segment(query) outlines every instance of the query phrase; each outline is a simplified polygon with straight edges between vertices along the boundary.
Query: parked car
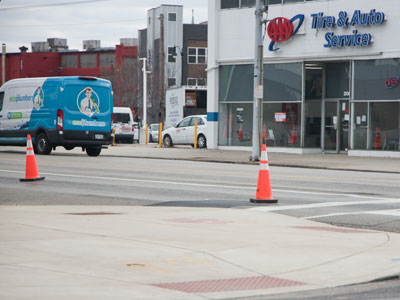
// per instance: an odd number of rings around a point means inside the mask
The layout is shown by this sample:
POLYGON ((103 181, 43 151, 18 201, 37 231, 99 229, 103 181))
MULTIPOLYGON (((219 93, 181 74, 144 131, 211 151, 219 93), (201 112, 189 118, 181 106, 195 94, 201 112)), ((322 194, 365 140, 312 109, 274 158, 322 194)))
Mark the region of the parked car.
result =
POLYGON ((206 115, 194 115, 186 117, 180 121, 172 127, 163 130, 162 135, 162 140, 165 147, 171 147, 178 144, 185 144, 194 145, 194 124, 197 119, 197 144, 199 148, 206 148, 206 143, 207 119, 206 115))
POLYGON ((159 124, 157 123, 153 124, 150 124, 148 132, 149 136, 149 141, 150 143, 154 142, 158 142, 159 140, 159 124))
POLYGON ((112 127, 114 131, 115 128, 115 142, 125 141, 129 143, 133 143, 134 137, 134 132, 135 128, 134 127, 133 116, 130 107, 114 107, 113 111, 114 117, 112 127))

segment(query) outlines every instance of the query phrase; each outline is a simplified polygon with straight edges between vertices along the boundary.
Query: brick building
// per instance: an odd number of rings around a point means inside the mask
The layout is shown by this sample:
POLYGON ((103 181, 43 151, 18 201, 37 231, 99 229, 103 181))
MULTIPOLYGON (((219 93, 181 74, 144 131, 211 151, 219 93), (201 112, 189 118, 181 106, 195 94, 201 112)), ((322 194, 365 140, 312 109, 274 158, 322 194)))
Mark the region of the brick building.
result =
MULTIPOLYGON (((142 84, 138 75, 140 68, 138 68, 138 50, 136 46, 132 46, 116 45, 116 48, 102 48, 88 49, 87 51, 59 50, 55 52, 50 48, 37 52, 26 52, 27 48, 21 46, 21 52, 15 53, 7 53, 5 61, 5 81, 18 78, 35 77, 70 76, 93 76, 111 80, 114 94, 114 106, 129 106, 133 111, 137 111, 137 100, 140 96, 142 84)), ((3 82, 2 75, 0 71, 0 82, 3 82)), ((0 65, 2 65, 2 57, 0 57, 0 65)))

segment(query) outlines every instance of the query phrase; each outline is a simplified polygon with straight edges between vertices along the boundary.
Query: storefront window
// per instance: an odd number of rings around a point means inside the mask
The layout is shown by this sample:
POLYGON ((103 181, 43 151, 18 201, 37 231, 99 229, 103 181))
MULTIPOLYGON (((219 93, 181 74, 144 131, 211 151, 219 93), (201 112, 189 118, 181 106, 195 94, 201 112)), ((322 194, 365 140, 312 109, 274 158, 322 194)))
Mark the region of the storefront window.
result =
POLYGON ((226 146, 252 146, 252 131, 253 109, 253 103, 230 103, 228 104, 221 104, 219 110, 220 121, 219 124, 219 145, 226 146))
POLYGON ((372 149, 379 150, 392 150, 399 151, 400 117, 399 102, 374 102, 370 103, 371 107, 371 128, 370 133, 372 136, 370 140, 372 149))
POLYGON ((289 63, 285 64, 264 64, 264 101, 301 101, 302 81, 302 63, 289 63))
POLYGON ((301 103, 263 103, 263 126, 262 130, 263 138, 263 143, 265 143, 269 146, 286 147, 299 147, 301 138, 300 137, 301 129, 300 131, 301 124, 300 120, 301 114, 301 103))
POLYGON ((305 125, 304 148, 321 148, 321 118, 322 102, 318 100, 313 100, 311 101, 305 101, 305 125))
POLYGON ((349 98, 350 94, 349 83, 349 62, 343 62, 341 63, 326 63, 326 98, 349 98))
POLYGON ((240 101, 253 101, 253 88, 254 82, 253 80, 254 76, 253 65, 229 65, 220 67, 219 78, 220 83, 219 94, 219 102, 240 101))
POLYGON ((385 59, 377 60, 355 61, 354 64, 354 100, 400 100, 400 85, 398 84, 400 71, 400 59, 396 58, 397 59, 385 59))
POLYGON ((306 64, 306 81, 305 98, 306 100, 317 99, 322 99, 323 83, 323 69, 322 67, 317 65, 315 66, 309 65, 311 64, 306 64))
POLYGON ((368 129, 368 102, 355 102, 353 108, 354 108, 353 129, 353 149, 360 150, 364 150, 368 149, 367 143, 368 129))

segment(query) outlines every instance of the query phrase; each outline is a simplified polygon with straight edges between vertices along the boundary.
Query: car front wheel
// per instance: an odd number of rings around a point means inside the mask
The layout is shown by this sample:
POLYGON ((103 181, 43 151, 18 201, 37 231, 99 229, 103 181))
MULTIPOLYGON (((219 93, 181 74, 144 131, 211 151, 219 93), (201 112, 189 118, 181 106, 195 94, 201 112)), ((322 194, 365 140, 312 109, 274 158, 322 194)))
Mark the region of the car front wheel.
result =
POLYGON ((171 137, 168 135, 166 135, 163 140, 163 143, 164 147, 172 147, 173 145, 171 137))

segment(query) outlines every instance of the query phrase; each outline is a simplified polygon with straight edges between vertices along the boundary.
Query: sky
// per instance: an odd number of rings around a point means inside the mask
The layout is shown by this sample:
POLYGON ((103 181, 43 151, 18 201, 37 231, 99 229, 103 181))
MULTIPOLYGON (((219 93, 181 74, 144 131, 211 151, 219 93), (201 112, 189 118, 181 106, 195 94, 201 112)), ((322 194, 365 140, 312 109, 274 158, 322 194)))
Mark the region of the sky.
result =
POLYGON ((19 52, 19 47, 24 46, 31 50, 31 42, 43 42, 50 38, 65 38, 70 49, 83 50, 82 40, 101 40, 101 47, 113 47, 120 42, 120 38, 137 38, 138 29, 146 28, 147 11, 163 4, 183 5, 183 23, 191 23, 193 9, 195 23, 207 21, 207 6, 208 0, 106 0, 0 0, 0 44, 6 43, 7 52, 19 52))

